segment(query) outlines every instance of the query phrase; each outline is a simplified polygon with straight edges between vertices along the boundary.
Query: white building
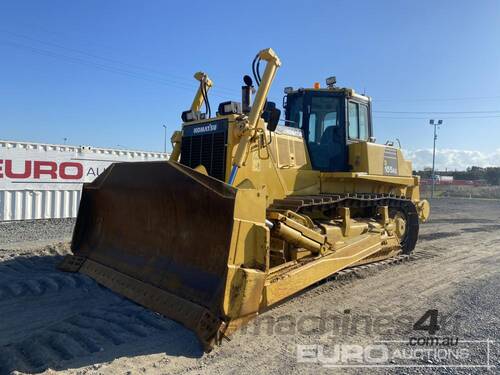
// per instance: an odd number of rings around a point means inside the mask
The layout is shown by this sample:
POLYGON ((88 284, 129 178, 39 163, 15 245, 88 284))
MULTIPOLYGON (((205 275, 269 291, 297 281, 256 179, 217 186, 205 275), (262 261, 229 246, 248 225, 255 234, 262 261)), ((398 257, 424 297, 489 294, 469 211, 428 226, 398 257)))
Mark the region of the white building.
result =
POLYGON ((88 146, 72 146, 9 141, 0 141, 0 221, 76 217, 83 183, 92 181, 108 166, 114 162, 148 161, 167 160, 167 153, 96 148, 88 146))

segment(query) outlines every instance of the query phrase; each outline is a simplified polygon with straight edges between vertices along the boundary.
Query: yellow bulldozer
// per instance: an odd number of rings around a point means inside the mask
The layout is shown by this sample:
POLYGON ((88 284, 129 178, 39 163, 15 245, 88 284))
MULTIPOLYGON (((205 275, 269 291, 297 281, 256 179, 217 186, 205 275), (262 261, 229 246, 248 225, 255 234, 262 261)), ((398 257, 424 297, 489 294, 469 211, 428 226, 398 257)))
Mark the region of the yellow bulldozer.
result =
POLYGON ((92 183, 85 184, 72 240, 73 255, 67 256, 60 265, 61 270, 84 273, 110 289, 154 311, 181 323, 194 331, 207 350, 269 307, 344 269, 411 253, 416 244, 420 222, 427 219, 430 210, 428 202, 419 198, 419 176, 413 176, 411 162, 405 160, 400 149, 390 144, 376 144, 373 134, 370 98, 351 89, 337 87, 335 77, 328 77, 325 88, 285 88, 283 121, 280 109, 266 97, 281 61, 271 48, 258 52, 252 65, 254 79, 245 75, 241 102, 224 102, 219 105, 216 115, 212 117, 208 96, 212 82, 204 72, 195 74, 199 87, 190 109, 182 113, 183 127, 172 136, 173 149, 169 161, 113 164, 92 183), (262 75, 260 64, 264 62, 265 68, 262 75))

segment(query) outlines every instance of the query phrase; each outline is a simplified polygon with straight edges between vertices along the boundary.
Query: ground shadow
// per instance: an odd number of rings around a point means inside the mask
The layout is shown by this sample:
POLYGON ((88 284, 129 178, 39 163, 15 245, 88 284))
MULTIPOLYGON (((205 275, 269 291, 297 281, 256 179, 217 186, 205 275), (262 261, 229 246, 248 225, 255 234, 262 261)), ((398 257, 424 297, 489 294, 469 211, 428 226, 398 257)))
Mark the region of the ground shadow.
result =
POLYGON ((472 218, 442 218, 434 219, 431 217, 428 222, 433 224, 438 223, 460 224, 470 224, 474 223, 478 224, 482 224, 493 223, 497 221, 495 220, 490 219, 472 218))
POLYGON ((471 233, 488 232, 492 232, 496 231, 500 229, 500 225, 498 224, 496 225, 485 225, 478 227, 476 227, 462 228, 461 231, 467 233, 471 233))
POLYGON ((421 234, 419 235, 418 239, 422 241, 428 241, 440 239, 445 238, 452 237, 460 235, 460 233, 458 232, 432 232, 434 233, 429 233, 421 234))

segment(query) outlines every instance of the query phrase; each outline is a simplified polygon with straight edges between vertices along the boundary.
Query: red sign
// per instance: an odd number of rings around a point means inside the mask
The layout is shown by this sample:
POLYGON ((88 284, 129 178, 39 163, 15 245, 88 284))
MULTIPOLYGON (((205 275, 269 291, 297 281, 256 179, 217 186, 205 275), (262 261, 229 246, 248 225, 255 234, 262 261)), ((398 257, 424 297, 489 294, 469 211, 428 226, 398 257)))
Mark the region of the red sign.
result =
POLYGON ((58 163, 53 161, 27 160, 24 163, 24 168, 20 170, 14 171, 12 165, 12 160, 6 159, 0 159, 0 178, 19 179, 39 179, 44 178, 68 180, 79 180, 83 177, 84 169, 82 164, 78 162, 62 162, 58 163))

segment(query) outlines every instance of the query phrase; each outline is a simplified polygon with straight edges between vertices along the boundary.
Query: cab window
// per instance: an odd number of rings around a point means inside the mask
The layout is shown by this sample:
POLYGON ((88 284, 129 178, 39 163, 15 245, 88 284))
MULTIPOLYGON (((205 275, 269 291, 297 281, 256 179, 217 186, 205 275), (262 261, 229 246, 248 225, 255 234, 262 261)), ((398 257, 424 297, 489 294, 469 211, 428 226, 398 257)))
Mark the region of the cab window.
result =
POLYGON ((339 126, 338 116, 340 101, 337 97, 317 96, 319 97, 312 97, 309 116, 309 142, 322 143, 331 143, 333 140, 333 128, 339 126))
POLYGON ((358 124, 358 104, 353 102, 349 102, 348 106, 349 118, 348 135, 350 139, 358 139, 359 137, 358 124))
POLYGON ((332 170, 335 164, 342 159, 338 156, 344 151, 342 146, 345 142, 342 140, 343 134, 340 124, 340 118, 341 102, 340 98, 332 96, 313 96, 310 103, 308 121, 308 147, 312 163, 315 169, 324 170, 332 170))
POLYGON ((286 114, 285 125, 301 128, 312 166, 313 170, 327 171, 331 172, 338 171, 345 171, 348 169, 347 162, 347 151, 346 144, 347 130, 346 107, 347 103, 345 96, 322 92, 306 92, 299 94, 288 95, 286 101, 286 114))
POLYGON ((302 128, 303 114, 303 96, 290 96, 287 103, 287 108, 289 111, 287 121, 284 125, 297 128, 302 128))
POLYGON ((316 115, 315 113, 311 113, 309 117, 309 134, 308 138, 311 142, 312 141, 319 143, 319 139, 317 139, 316 135, 317 123, 316 119, 316 115))
POLYGON ((353 102, 348 102, 348 119, 349 123, 348 128, 348 135, 349 139, 356 140, 367 140, 369 136, 368 109, 366 105, 353 102))
POLYGON ((368 109, 366 105, 359 104, 358 108, 359 110, 359 139, 363 140, 367 140, 369 136, 368 133, 368 109))

